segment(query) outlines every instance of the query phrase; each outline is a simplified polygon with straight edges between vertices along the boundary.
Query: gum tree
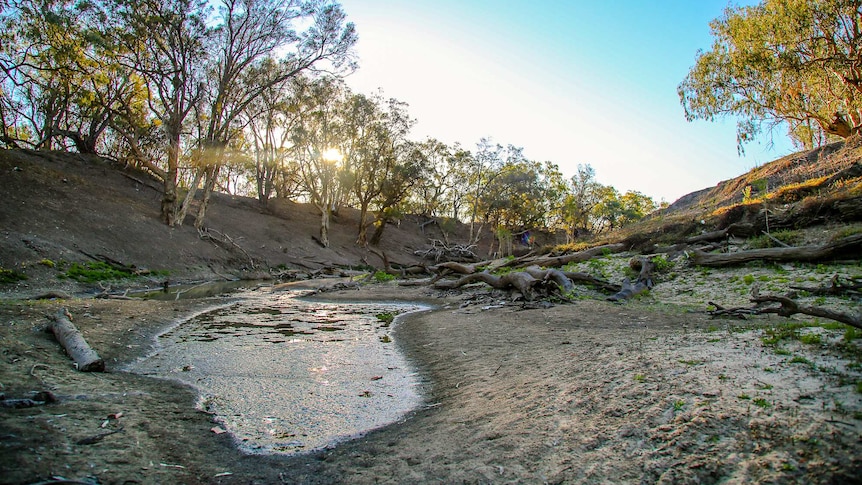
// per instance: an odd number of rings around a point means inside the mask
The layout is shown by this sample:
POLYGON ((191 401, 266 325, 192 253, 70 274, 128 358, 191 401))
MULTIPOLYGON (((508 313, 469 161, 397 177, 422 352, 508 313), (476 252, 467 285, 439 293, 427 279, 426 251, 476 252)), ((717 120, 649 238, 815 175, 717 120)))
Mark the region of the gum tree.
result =
POLYGON ((710 23, 714 42, 710 51, 698 53, 695 65, 677 89, 687 120, 710 120, 724 116, 738 116, 737 136, 740 148, 763 131, 785 123, 794 142, 809 147, 835 137, 845 138, 859 131, 862 118, 862 0, 766 0, 760 5, 728 8, 723 17, 710 23))

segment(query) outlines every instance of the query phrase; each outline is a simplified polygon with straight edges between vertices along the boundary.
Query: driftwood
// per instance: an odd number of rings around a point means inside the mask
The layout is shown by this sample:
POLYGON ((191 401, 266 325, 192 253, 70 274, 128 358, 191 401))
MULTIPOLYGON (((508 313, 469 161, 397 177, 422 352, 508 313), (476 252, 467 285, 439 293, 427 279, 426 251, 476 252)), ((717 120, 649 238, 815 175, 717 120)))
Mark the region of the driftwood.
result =
POLYGON ((799 313, 807 315, 825 318, 840 322, 858 328, 862 329, 862 315, 852 315, 819 307, 802 306, 793 300, 785 296, 771 296, 767 295, 753 298, 751 301, 757 303, 764 303, 775 302, 780 303, 780 307, 771 307, 760 310, 761 313, 774 313, 786 317, 799 313))
POLYGON ((744 223, 735 223, 724 229, 705 233, 695 236, 690 237, 685 239, 685 243, 692 244, 703 242, 714 242, 723 240, 731 236, 739 236, 746 237, 751 236, 754 232, 753 225, 744 223))
POLYGON ((233 240, 230 236, 226 234, 211 228, 199 228, 198 230, 200 239, 208 239, 218 246, 220 245, 226 249, 234 249, 239 251, 248 258, 250 266, 254 270, 256 266, 254 260, 248 252, 241 246, 233 240))
POLYGON ((0 407, 9 408, 28 408, 57 402, 56 398, 50 391, 42 391, 38 392, 34 392, 31 398, 17 398, 9 399, 5 397, 5 395, 0 394, 0 407))
POLYGON ((455 289, 471 283, 479 282, 483 282, 497 289, 506 289, 513 288, 519 291, 524 297, 528 301, 532 300, 532 287, 541 281, 535 278, 528 273, 524 272, 515 272, 500 276, 494 275, 484 270, 483 272, 475 273, 464 276, 454 281, 437 281, 433 286, 438 289, 455 289))
POLYGON ((725 308, 713 302, 708 303, 716 309, 707 312, 712 316, 730 316, 743 319, 748 315, 775 314, 786 317, 796 314, 802 314, 830 319, 836 321, 862 329, 862 315, 852 315, 823 308, 800 305, 790 297, 774 295, 765 295, 763 296, 754 296, 750 301, 756 305, 751 307, 725 308), (769 306, 763 306, 770 303, 780 303, 779 307, 769 306))
POLYGON ((693 251, 691 259, 695 265, 716 267, 736 265, 754 261, 803 261, 807 262, 828 260, 849 254, 859 255, 862 250, 862 234, 854 234, 820 246, 812 246, 769 248, 718 254, 693 251))
POLYGON ((53 322, 50 327, 51 330, 57 339, 65 349, 67 353, 75 362, 76 367, 79 371, 88 372, 101 372, 105 370, 105 363, 98 355, 88 344, 80 332, 71 321, 71 316, 65 308, 61 308, 53 317, 53 322))

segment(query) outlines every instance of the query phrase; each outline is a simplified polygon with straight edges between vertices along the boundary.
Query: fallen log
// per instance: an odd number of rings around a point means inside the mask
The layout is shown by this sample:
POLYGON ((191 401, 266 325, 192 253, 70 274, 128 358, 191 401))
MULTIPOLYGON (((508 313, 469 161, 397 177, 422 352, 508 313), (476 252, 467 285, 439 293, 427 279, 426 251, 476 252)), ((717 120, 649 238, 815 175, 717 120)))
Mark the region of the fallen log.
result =
POLYGON ((621 252, 626 250, 627 246, 622 243, 616 243, 596 247, 574 253, 558 256, 549 256, 532 258, 519 262, 511 267, 520 269, 535 265, 542 267, 559 267, 569 263, 586 261, 600 255, 616 253, 621 252))
POLYGON ((471 283, 479 282, 483 282, 496 289, 506 289, 513 288, 519 291, 528 301, 532 299, 532 287, 541 281, 535 278, 528 273, 524 272, 515 272, 500 276, 494 275, 486 271, 466 275, 454 281, 439 281, 434 283, 433 287, 439 289, 455 289, 471 283))
POLYGON ((758 249, 731 253, 708 253, 696 250, 691 255, 691 259, 694 264, 702 266, 718 267, 736 265, 754 261, 802 261, 807 262, 822 261, 850 254, 858 255, 862 248, 862 234, 854 234, 820 246, 813 246, 787 247, 758 249))
POLYGON ((103 372, 105 369, 105 363, 93 349, 88 344, 80 332, 71 321, 71 316, 65 308, 61 308, 53 317, 53 322, 50 326, 50 329, 69 355, 74 361, 77 369, 84 372, 103 372))

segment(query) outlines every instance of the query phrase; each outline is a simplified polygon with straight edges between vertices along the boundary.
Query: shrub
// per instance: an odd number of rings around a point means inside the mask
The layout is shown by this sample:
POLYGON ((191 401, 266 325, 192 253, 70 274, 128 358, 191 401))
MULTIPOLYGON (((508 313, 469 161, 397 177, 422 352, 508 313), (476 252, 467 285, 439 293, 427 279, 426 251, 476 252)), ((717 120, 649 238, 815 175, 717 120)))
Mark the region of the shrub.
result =
POLYGON ((386 272, 382 270, 379 270, 374 273, 373 277, 375 281, 380 282, 386 282, 395 280, 395 276, 386 272))
POLYGON ((26 275, 15 270, 11 270, 0 267, 0 284, 8 284, 15 283, 19 281, 27 279, 26 275))

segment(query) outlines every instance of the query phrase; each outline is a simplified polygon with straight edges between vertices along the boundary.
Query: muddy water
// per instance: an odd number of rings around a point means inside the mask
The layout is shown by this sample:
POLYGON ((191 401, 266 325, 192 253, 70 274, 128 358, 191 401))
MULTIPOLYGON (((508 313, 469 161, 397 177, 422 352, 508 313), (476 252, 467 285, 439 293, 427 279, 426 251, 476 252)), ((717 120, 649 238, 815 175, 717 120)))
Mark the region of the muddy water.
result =
POLYGON ((324 303, 298 300, 295 293, 261 290, 240 294, 236 303, 201 314, 161 336, 159 351, 132 367, 133 372, 181 380, 198 388, 201 393, 200 407, 216 414, 221 428, 231 433, 244 451, 251 453, 294 453, 323 448, 399 420, 421 403, 416 374, 391 339, 391 326, 376 317, 380 313, 401 314, 422 309, 416 305, 385 303, 324 303))

